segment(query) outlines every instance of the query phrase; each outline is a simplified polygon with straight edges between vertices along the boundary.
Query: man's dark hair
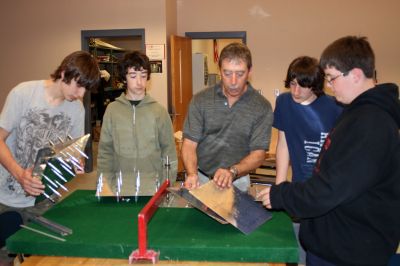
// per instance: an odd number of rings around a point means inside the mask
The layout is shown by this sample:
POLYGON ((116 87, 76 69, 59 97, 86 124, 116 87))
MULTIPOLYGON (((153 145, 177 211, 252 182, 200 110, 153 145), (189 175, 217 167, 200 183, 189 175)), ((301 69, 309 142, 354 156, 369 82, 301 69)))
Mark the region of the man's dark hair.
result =
POLYGON ((292 61, 288 68, 287 73, 286 79, 284 83, 286 88, 290 88, 290 82, 296 79, 297 82, 301 87, 310 88, 317 97, 318 97, 324 94, 323 87, 324 89, 324 74, 323 70, 319 65, 318 60, 314 58, 306 56, 302 56, 297 58, 292 61))
POLYGON ((247 68, 250 70, 252 66, 252 60, 251 53, 247 46, 244 44, 235 42, 228 45, 223 48, 220 55, 218 64, 221 69, 222 61, 226 59, 233 60, 238 60, 238 59, 242 60, 247 64, 247 68))
POLYGON ((334 67, 341 72, 346 73, 350 71, 355 68, 358 68, 362 70, 367 78, 374 78, 375 66, 375 58, 374 53, 366 37, 347 36, 339 39, 335 41, 326 48, 321 55, 320 64, 323 69, 330 67, 334 67))
POLYGON ((125 54, 121 60, 119 61, 118 68, 118 73, 120 78, 124 81, 126 81, 126 75, 128 72, 128 68, 132 68, 136 71, 147 70, 147 80, 151 79, 150 78, 151 71, 149 59, 145 54, 139 51, 133 51, 125 54))
POLYGON ((88 90, 96 90, 100 80, 100 74, 99 67, 97 63, 96 59, 94 59, 90 53, 83 51, 77 51, 70 54, 64 58, 62 62, 54 72, 50 75, 53 81, 60 79, 63 71, 64 75, 62 81, 69 85, 72 79, 76 80, 77 84, 82 87, 84 87, 88 90))

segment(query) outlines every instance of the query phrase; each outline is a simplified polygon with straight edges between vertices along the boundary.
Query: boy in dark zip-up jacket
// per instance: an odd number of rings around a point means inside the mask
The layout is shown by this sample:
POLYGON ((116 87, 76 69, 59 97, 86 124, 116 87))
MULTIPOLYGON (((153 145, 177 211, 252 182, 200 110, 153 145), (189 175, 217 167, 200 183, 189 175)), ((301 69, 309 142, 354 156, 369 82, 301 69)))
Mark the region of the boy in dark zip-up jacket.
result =
POLYGON ((398 87, 394 84, 375 84, 375 61, 373 51, 365 37, 348 36, 335 41, 324 50, 320 62, 325 72, 325 79, 339 101, 346 105, 345 109, 327 138, 311 178, 303 183, 283 183, 264 190, 258 194, 267 208, 284 209, 291 215, 302 218, 301 223, 300 238, 307 251, 307 265, 387 265, 390 258, 396 251, 400 238, 400 104, 398 87))

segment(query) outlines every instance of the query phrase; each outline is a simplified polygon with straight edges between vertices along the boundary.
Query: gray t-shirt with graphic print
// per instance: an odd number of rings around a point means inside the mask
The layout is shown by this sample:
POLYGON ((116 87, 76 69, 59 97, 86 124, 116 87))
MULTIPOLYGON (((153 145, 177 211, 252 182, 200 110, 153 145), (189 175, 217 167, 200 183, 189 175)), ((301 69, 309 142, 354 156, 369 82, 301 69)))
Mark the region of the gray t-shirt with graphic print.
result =
MULTIPOLYGON (((50 106, 45 99, 44 79, 38 81, 30 81, 21 83, 11 90, 8 96, 0 116, 0 127, 10 133, 6 141, 6 143, 14 157, 21 167, 25 168, 33 166, 38 150, 49 145, 49 139, 54 143, 59 143, 58 137, 64 139, 69 135, 74 138, 82 136, 84 132, 84 109, 81 101, 65 101, 57 106, 50 106)), ((26 196, 22 187, 16 180, 4 167, 0 165, 0 203, 9 206, 19 208, 33 206, 35 198, 31 196, 26 196)))

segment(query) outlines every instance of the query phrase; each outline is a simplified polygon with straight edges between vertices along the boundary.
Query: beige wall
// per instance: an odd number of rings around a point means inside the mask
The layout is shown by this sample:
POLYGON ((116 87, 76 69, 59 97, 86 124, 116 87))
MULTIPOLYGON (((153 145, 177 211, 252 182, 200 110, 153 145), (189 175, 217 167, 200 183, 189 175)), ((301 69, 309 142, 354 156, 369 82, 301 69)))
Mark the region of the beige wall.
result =
MULTIPOLYGON (((21 81, 48 78, 50 73, 56 68, 66 54, 81 49, 81 30, 145 28, 146 44, 166 44, 166 3, 168 2, 169 10, 174 10, 175 1, 168 0, 154 0, 148 1, 126 0, 68 0, 64 1, 42 0, 14 0, 1 2, 0 21, 0 32, 1 36, 0 49, 0 107, 2 107, 6 96, 11 88, 21 81)), ((164 73, 151 75, 150 93, 161 103, 165 106, 167 105, 167 75, 165 70, 164 73)), ((163 63, 166 70, 165 61, 163 63)))
MULTIPOLYGON (((273 88, 283 90, 283 81, 287 67, 291 60, 300 55, 308 55, 319 57, 324 47, 334 40, 342 36, 351 34, 368 36, 376 52, 378 78, 379 82, 393 82, 400 83, 400 17, 397 13, 400 8, 400 0, 340 0, 333 2, 314 0, 245 0, 149 0, 145 1, 133 0, 72 0, 64 1, 42 0, 15 0, 2 2, 0 12, 0 32, 1 36, 0 49, 0 108, 10 89, 21 81, 47 78, 64 56, 70 52, 81 48, 80 30, 145 28, 146 44, 168 44, 168 35, 176 33, 182 35, 191 31, 247 31, 247 45, 252 49, 254 64, 252 82, 255 87, 263 90, 263 94, 274 104, 273 88)), ((163 60, 164 73, 152 75, 150 93, 165 106, 167 105, 167 61, 163 60)))
POLYGON ((288 65, 296 57, 302 55, 310 55, 318 58, 325 47, 337 38, 347 35, 367 35, 375 51, 377 59, 378 82, 393 82, 400 83, 400 17, 397 13, 400 9, 400 0, 340 0, 332 2, 316 0, 245 0, 178 0, 178 33, 183 36, 185 32, 208 31, 247 31, 247 43, 252 52, 254 68, 252 78, 252 82, 256 89, 263 89, 263 94, 274 105, 273 89, 285 90, 283 84, 288 65))
MULTIPOLYGON (((170 36, 173 35, 177 35, 177 9, 176 0, 166 0, 166 48, 167 58, 170 58, 169 48, 170 46, 170 36)), ((167 79, 167 88, 169 89, 165 89, 166 94, 167 92, 167 97, 172 94, 170 93, 171 87, 171 79, 167 79)), ((167 75, 170 75, 170 60, 167 60, 167 62, 164 62, 165 68, 167 75)), ((171 105, 171 99, 169 99, 165 98, 166 108, 171 105)), ((171 113, 173 112, 172 111, 168 109, 167 110, 171 113)))

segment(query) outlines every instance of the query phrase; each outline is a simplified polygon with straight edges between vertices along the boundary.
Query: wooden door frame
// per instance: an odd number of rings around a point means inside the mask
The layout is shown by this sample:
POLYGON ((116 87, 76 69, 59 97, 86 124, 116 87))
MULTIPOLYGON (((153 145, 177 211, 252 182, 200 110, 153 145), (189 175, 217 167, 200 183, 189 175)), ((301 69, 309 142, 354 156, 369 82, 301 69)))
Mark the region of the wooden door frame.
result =
MULTIPOLYGON (((89 39, 93 38, 132 37, 141 37, 142 42, 141 45, 141 50, 145 53, 145 29, 111 29, 107 30, 81 30, 81 49, 85 51, 89 51, 89 39)), ((84 94, 83 102, 85 110, 85 134, 92 133, 91 116, 91 110, 90 106, 91 102, 91 96, 89 90, 84 94)), ((89 158, 85 163, 85 172, 89 172, 93 171, 93 143, 92 145, 93 138, 91 137, 88 142, 85 151, 89 158)))
MULTIPOLYGON (((221 31, 217 32, 185 32, 185 37, 187 37, 193 40, 200 39, 241 39, 244 44, 246 44, 247 40, 247 35, 246 31, 221 31)), ((168 111, 171 115, 171 120, 172 118, 173 110, 172 87, 170 75, 171 68, 171 64, 170 59, 168 61, 168 72, 169 70, 168 77, 168 111)), ((170 57, 170 53, 169 49, 167 49, 168 57, 169 59, 170 57)))
MULTIPOLYGON (((200 39, 241 39, 244 44, 246 44, 247 40, 247 32, 245 31, 221 31, 217 32, 185 32, 185 37, 187 37, 193 40, 200 39)), ((172 118, 173 108, 172 90, 172 86, 171 82, 170 73, 168 75, 168 111, 171 115, 171 120, 172 118)), ((168 62, 168 71, 171 71, 171 63, 169 59, 168 62)), ((168 58, 170 58, 169 49, 168 50, 168 58)))

